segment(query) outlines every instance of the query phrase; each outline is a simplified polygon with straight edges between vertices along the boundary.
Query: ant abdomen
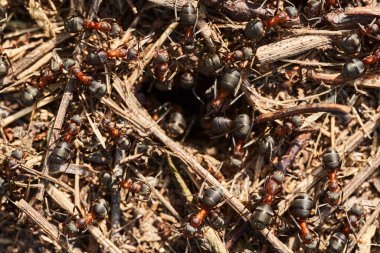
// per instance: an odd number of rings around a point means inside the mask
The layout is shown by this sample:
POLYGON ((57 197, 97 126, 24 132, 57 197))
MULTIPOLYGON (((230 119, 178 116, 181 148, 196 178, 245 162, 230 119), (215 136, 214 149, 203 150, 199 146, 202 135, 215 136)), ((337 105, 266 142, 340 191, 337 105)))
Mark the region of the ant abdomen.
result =
POLYGON ((104 199, 101 198, 96 200, 91 204, 90 208, 90 212, 93 212, 95 215, 95 219, 98 220, 102 220, 106 218, 110 210, 110 207, 108 202, 104 199))
POLYGON ((331 237, 328 246, 326 250, 329 253, 342 253, 344 249, 347 242, 347 238, 345 234, 340 232, 336 232, 338 233, 334 233, 331 237))
POLYGON ((84 21, 83 18, 82 18, 78 16, 71 16, 65 20, 64 25, 66 31, 72 33, 78 33, 83 30, 83 25, 84 21))
POLYGON ((341 160, 338 152, 333 148, 328 148, 324 153, 322 157, 323 166, 327 169, 330 170, 334 170, 338 169, 341 165, 341 160))
POLYGON ((211 131, 216 134, 221 134, 225 133, 231 128, 232 124, 232 120, 226 117, 215 117, 212 119, 211 126, 211 131))
POLYGON ((215 186, 213 187, 211 187, 206 190, 205 190, 204 194, 202 198, 202 202, 205 208, 207 209, 211 209, 213 208, 220 203, 223 197, 223 195, 220 188, 215 186))
POLYGON ((308 218, 310 216, 311 210, 313 206, 313 200, 312 198, 309 194, 305 193, 300 193, 294 200, 292 207, 292 211, 293 213, 297 218, 304 219, 308 218))
POLYGON ((352 59, 352 60, 344 64, 343 69, 343 75, 348 78, 356 78, 363 74, 365 70, 365 67, 364 62, 358 59, 352 59))
POLYGON ((197 12, 195 8, 192 3, 189 2, 184 5, 179 13, 180 22, 185 26, 193 26, 195 23, 197 16, 197 12))
POLYGON ((269 226, 270 223, 274 215, 274 212, 271 206, 265 203, 261 204, 262 205, 257 206, 253 213, 252 219, 252 223, 255 228, 259 230, 263 229, 269 226))
POLYGON ((232 68, 233 69, 228 69, 221 78, 219 83, 222 88, 229 91, 233 91, 239 83, 241 74, 239 73, 241 72, 236 69, 232 68))
POLYGON ((237 138, 245 138, 249 133, 251 126, 251 118, 246 114, 241 114, 236 117, 235 118, 232 123, 233 127, 233 129, 232 134, 237 138))
POLYGON ((40 90, 37 88, 33 86, 27 86, 20 94, 19 98, 18 98, 20 103, 24 106, 30 106, 34 104, 36 102, 40 95, 40 90))

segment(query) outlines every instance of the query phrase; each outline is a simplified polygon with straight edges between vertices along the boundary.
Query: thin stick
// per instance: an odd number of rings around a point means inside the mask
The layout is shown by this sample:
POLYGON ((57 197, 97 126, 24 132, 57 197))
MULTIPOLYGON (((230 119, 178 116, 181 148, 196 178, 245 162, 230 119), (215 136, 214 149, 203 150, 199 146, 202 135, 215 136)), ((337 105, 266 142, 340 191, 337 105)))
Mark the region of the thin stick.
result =
POLYGON ((348 115, 351 109, 347 106, 338 104, 319 103, 317 104, 313 104, 299 105, 294 107, 282 109, 277 111, 263 114, 259 115, 255 120, 256 123, 265 123, 269 121, 272 121, 285 118, 307 113, 326 112, 332 113, 338 115, 348 115))
POLYGON ((74 252, 72 251, 72 247, 71 245, 67 245, 66 240, 62 240, 62 235, 56 227, 47 221, 47 219, 45 218, 31 206, 23 199, 20 200, 13 203, 21 210, 32 220, 52 239, 59 245, 64 247, 64 248, 70 252, 74 252))
MULTIPOLYGON (((152 191, 157 197, 163 205, 167 208, 169 212, 171 212, 174 217, 179 221, 182 220, 179 214, 170 203, 170 202, 167 201, 158 190, 153 187, 152 186, 152 191)), ((147 180, 141 173, 134 165, 130 164, 129 167, 142 181, 147 182, 147 180)))
POLYGON ((57 98, 54 96, 51 96, 47 97, 37 103, 37 106, 34 106, 26 107, 11 115, 6 118, 0 122, 0 127, 4 127, 10 124, 16 120, 21 118, 32 112, 35 108, 39 108, 43 107, 48 104, 54 101, 57 98))
POLYGON ((33 64, 55 48, 56 46, 65 41, 71 37, 70 35, 65 33, 66 34, 60 34, 56 37, 48 41, 43 43, 38 47, 36 48, 27 55, 15 63, 14 63, 12 67, 15 71, 3 79, 3 85, 5 85, 12 83, 13 82, 13 78, 22 72, 33 64))

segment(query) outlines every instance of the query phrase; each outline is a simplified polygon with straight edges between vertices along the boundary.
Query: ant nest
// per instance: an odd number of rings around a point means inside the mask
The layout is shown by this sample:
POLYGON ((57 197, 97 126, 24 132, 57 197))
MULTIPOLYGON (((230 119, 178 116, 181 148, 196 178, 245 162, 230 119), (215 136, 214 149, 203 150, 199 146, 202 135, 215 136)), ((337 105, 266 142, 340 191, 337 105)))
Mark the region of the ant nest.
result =
POLYGON ((49 5, 32 6, 21 1, 13 1, 0 7, 1 36, 0 77, 0 211, 0 252, 24 252, 36 250, 43 252, 246 252, 351 252, 356 249, 374 253, 380 242, 377 220, 380 210, 380 184, 376 173, 380 160, 377 125, 380 119, 378 97, 380 51, 378 45, 380 31, 379 6, 367 1, 354 0, 334 1, 273 1, 257 2, 206 0, 195 2, 150 0, 149 7, 143 0, 130 1, 49 1, 49 5))

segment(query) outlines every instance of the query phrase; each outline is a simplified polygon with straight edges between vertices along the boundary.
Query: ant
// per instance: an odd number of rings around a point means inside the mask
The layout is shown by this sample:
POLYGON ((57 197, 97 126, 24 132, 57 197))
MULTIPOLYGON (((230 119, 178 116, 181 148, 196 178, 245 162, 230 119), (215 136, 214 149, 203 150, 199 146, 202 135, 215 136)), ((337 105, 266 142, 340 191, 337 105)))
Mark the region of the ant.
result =
POLYGON ((326 201, 329 205, 334 206, 338 205, 341 201, 342 195, 341 187, 338 182, 337 177, 337 170, 341 165, 341 160, 338 152, 333 148, 328 148, 324 153, 322 157, 323 168, 324 167, 327 171, 328 169, 328 189, 326 192, 326 201))
POLYGON ((170 59, 170 56, 167 50, 163 48, 158 48, 154 57, 153 62, 153 74, 154 78, 158 80, 155 85, 157 89, 164 90, 170 90, 172 85, 171 82, 174 77, 176 73, 176 70, 172 72, 172 67, 169 63, 170 59))
POLYGON ((49 82, 54 79, 54 77, 53 73, 50 69, 46 68, 40 71, 40 75, 37 82, 36 83, 32 83, 32 85, 27 86, 20 95, 19 100, 22 105, 26 106, 30 106, 34 104, 36 102, 40 95, 42 89, 46 87, 49 82))
POLYGON ((286 137, 288 136, 299 128, 301 127, 302 121, 300 117, 299 116, 296 116, 285 119, 283 122, 283 124, 276 127, 274 133, 277 137, 282 138, 286 137))
POLYGON ((74 115, 66 126, 63 131, 64 132, 63 141, 61 141, 55 146, 50 154, 48 159, 49 163, 52 167, 60 166, 68 161, 70 157, 71 151, 70 143, 72 142, 74 137, 76 137, 79 133, 81 129, 82 121, 79 115, 74 115))
POLYGON ((120 48, 119 48, 117 49, 102 50, 89 52, 86 56, 86 62, 90 64, 91 65, 102 65, 106 63, 110 59, 119 58, 123 60, 125 60, 129 62, 137 59, 140 51, 133 48, 128 49, 120 48))
MULTIPOLYGON (((104 199, 100 198, 93 201, 90 206, 88 213, 81 217, 77 219, 78 214, 74 216, 68 221, 65 222, 64 227, 64 233, 69 236, 73 236, 79 233, 83 233, 87 231, 89 225, 95 221, 99 222, 107 218, 109 211, 110 213, 110 208, 109 203, 104 199)), ((76 205, 73 209, 79 209, 76 205)))
POLYGON ((308 250, 316 250, 319 244, 319 240, 316 240, 315 236, 319 237, 314 231, 310 229, 306 219, 310 216, 311 210, 313 206, 313 202, 312 198, 309 194, 305 193, 300 193, 294 200, 292 204, 292 212, 296 219, 296 222, 300 230, 298 234, 300 240, 303 244, 308 250))
POLYGON ((255 228, 260 230, 266 228, 270 223, 274 215, 274 212, 271 206, 274 200, 276 195, 280 192, 282 188, 282 184, 285 178, 284 172, 280 170, 275 170, 272 175, 268 176, 265 182, 264 189, 265 189, 263 203, 254 209, 252 221, 255 228))
POLYGON ((251 129, 252 121, 250 117, 246 114, 240 114, 232 120, 226 117, 214 117, 211 122, 211 124, 205 120, 204 125, 205 128, 210 128, 211 132, 215 134, 223 134, 229 131, 231 132, 233 137, 234 142, 234 146, 231 159, 235 159, 236 165, 240 164, 237 160, 240 160, 245 154, 244 150, 244 146, 246 138, 249 134, 251 129))
POLYGON ((135 195, 138 195, 144 198, 141 199, 139 197, 138 200, 144 201, 148 201, 150 195, 152 191, 150 186, 144 182, 138 179, 133 179, 129 178, 125 179, 116 178, 119 180, 114 180, 111 173, 109 172, 104 172, 100 178, 101 185, 107 189, 110 190, 112 189, 114 185, 116 185, 118 189, 124 189, 128 190, 128 195, 127 193, 126 199, 127 201, 129 193, 132 193, 132 195, 135 199, 135 195))
POLYGON ((266 30, 267 30, 275 26, 283 24, 299 16, 299 12, 298 11, 295 7, 287 6, 284 11, 278 11, 274 17, 268 19, 263 21, 258 19, 252 20, 248 22, 245 28, 245 34, 247 38, 252 39, 259 40, 265 36, 266 30))
POLYGON ((246 139, 250 132, 252 124, 252 121, 250 117, 246 114, 241 114, 234 118, 232 122, 232 135, 234 138, 235 142, 233 152, 233 156, 236 158, 241 159, 244 155, 244 146, 246 139))
POLYGON ((191 53, 193 51, 194 47, 194 25, 197 19, 197 11, 195 7, 194 7, 192 3, 189 2, 184 5, 179 13, 180 21, 183 27, 184 31, 184 35, 182 43, 184 51, 187 53, 191 53))
POLYGON ((88 31, 94 30, 102 32, 108 35, 112 38, 115 38, 120 37, 123 31, 122 27, 113 19, 105 19, 101 20, 98 22, 91 21, 89 20, 85 20, 81 17, 77 16, 70 16, 65 20, 64 25, 66 31, 72 33, 79 33, 85 30, 90 30, 88 31))
POLYGON ((219 111, 227 97, 235 90, 240 82, 241 75, 240 71, 234 68, 229 68, 223 75, 219 81, 220 87, 220 88, 217 95, 207 106, 209 111, 219 111))
POLYGON ((128 150, 131 146, 131 142, 129 138, 127 138, 127 134, 125 129, 118 128, 115 123, 107 119, 103 119, 102 124, 103 128, 116 140, 116 143, 118 147, 124 150, 128 150))
POLYGON ((178 109, 170 113, 169 119, 167 124, 167 128, 168 136, 173 138, 177 138, 181 136, 186 133, 185 132, 187 127, 187 121, 184 115, 180 109, 179 107, 178 109))
MULTIPOLYGON (((194 237, 200 233, 200 228, 203 223, 205 218, 210 214, 211 216, 211 210, 215 208, 219 204, 220 204, 223 198, 223 195, 219 187, 214 186, 205 190, 205 191, 202 197, 202 201, 201 209, 196 213, 190 214, 188 218, 188 222, 183 226, 182 233, 187 237, 194 237)), ((220 222, 218 218, 218 225, 220 222)))
POLYGON ((76 61, 72 59, 68 58, 63 62, 64 63, 60 66, 67 71, 72 75, 82 84, 88 87, 90 92, 94 95, 96 99, 100 98, 106 94, 106 85, 103 83, 99 81, 94 80, 91 76, 86 75, 77 65, 76 61))
POLYGON ((348 238, 350 234, 353 230, 359 226, 359 222, 361 219, 363 215, 363 211, 361 207, 355 203, 348 212, 346 218, 346 219, 340 232, 338 232, 334 233, 331 237, 327 248, 327 252, 331 252, 338 253, 343 252, 344 249, 346 244, 347 244, 348 238))
POLYGON ((20 160, 24 158, 25 156, 24 152, 20 149, 17 149, 12 151, 10 156, 5 158, 1 166, 0 171, 0 177, 6 180, 12 180, 14 177, 14 171, 19 165, 20 160))

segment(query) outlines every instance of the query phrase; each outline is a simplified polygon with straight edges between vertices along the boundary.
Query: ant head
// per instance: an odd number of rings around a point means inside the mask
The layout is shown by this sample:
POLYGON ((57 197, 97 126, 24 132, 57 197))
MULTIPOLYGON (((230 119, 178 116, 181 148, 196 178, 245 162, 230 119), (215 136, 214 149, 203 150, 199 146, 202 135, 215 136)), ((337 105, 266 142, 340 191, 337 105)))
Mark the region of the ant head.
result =
POLYGON ((64 60, 63 64, 63 68, 66 70, 68 70, 72 67, 76 65, 76 61, 74 59, 68 58, 64 60))

